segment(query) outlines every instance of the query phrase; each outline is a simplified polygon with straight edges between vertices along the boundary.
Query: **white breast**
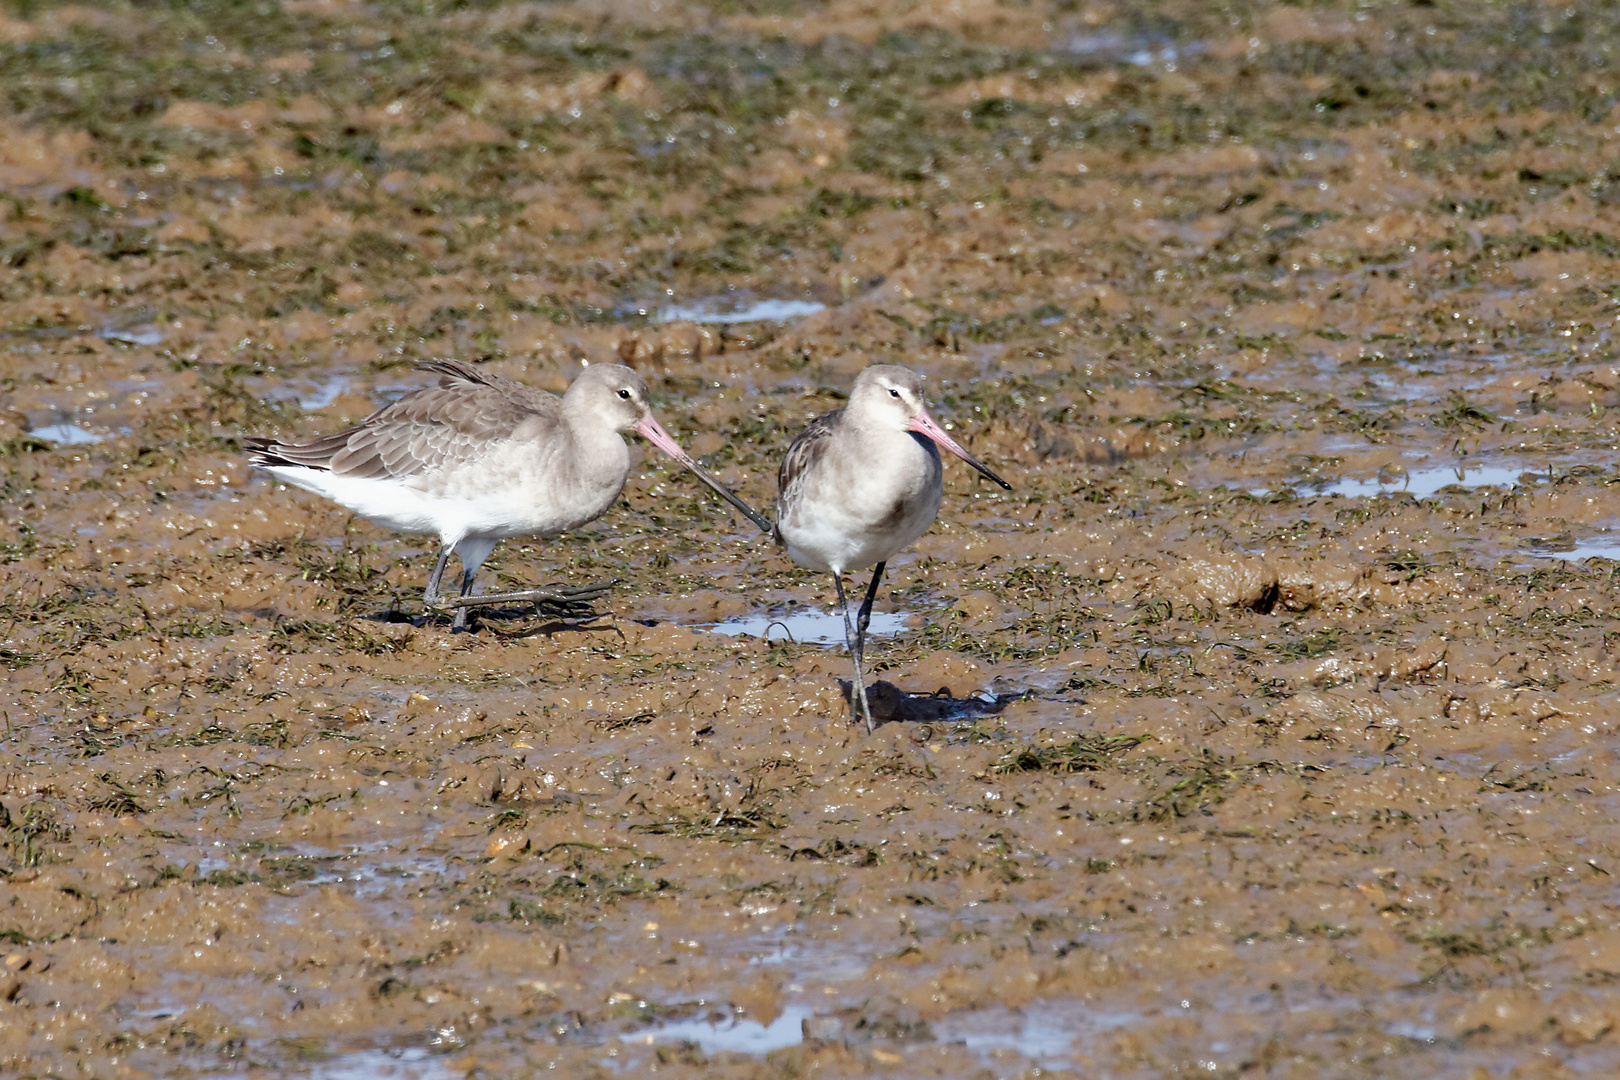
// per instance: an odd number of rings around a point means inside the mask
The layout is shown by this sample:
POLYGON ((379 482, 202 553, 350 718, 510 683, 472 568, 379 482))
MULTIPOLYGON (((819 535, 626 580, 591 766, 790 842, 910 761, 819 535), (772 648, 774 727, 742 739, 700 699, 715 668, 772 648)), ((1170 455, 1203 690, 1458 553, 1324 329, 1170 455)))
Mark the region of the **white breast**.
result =
POLYGON ((942 499, 942 469, 937 451, 904 433, 882 433, 881 437, 836 442, 811 466, 790 505, 781 507, 780 531, 790 558, 808 568, 842 574, 887 561, 923 536, 936 518, 942 499))

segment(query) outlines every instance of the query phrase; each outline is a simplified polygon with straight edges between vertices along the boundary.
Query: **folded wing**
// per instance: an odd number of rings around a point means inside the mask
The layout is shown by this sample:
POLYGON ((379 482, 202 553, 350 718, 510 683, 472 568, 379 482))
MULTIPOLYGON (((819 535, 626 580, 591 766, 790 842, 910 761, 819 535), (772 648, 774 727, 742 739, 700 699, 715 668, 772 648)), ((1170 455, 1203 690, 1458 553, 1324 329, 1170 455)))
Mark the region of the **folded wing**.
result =
POLYGON ((261 466, 300 466, 363 479, 401 478, 436 472, 484 454, 492 444, 507 440, 522 422, 538 416, 560 423, 560 401, 554 396, 449 360, 435 360, 421 363, 419 369, 440 374, 439 386, 415 391, 346 430, 298 444, 263 438, 245 439, 252 463, 261 466))

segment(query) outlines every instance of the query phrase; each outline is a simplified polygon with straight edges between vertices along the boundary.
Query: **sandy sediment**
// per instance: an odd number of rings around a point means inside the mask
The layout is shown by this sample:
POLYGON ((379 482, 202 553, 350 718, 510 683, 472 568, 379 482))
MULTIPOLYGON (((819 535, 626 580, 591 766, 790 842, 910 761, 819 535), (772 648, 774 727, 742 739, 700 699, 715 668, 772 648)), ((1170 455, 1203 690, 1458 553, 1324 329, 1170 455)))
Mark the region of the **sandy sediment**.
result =
POLYGON ((1617 1050, 1617 561, 1615 290, 1620 274, 1610 9, 1594 4, 1351 8, 833 3, 810 5, 487 4, 434 13, 303 1, 260 10, 32 5, 0 30, 0 906, 0 1074, 26 1076, 676 1075, 1463 1077, 1614 1073, 1617 1050), (849 722, 842 634, 823 579, 797 569, 678 468, 642 448, 621 504, 568 537, 502 544, 485 577, 510 585, 621 579, 593 618, 495 611, 467 636, 420 612, 431 549, 247 470, 241 437, 329 432, 426 381, 412 363, 443 355, 558 391, 589 361, 628 362, 650 380, 663 424, 745 499, 768 506, 782 450, 870 362, 902 362, 925 374, 934 414, 1015 487, 1006 494, 949 465, 941 520, 886 576, 868 656, 881 723, 870 737, 849 722))

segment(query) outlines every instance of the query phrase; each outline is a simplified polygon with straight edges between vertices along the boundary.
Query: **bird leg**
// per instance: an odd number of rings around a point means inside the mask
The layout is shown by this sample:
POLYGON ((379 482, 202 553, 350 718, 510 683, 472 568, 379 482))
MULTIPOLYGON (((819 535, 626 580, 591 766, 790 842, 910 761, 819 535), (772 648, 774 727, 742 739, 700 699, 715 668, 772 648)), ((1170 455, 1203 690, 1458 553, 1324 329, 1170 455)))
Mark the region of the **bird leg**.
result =
MULTIPOLYGON (((876 594, 886 563, 880 562, 875 566, 873 575, 857 618, 853 650, 858 670, 864 669, 864 643, 876 594)), ((871 731, 869 705, 868 701, 868 730, 871 731)))
POLYGON ((878 562, 875 567, 872 578, 863 603, 861 607, 857 624, 857 640, 861 642, 864 656, 864 637, 867 630, 873 605, 886 564, 885 562, 878 562))
MULTIPOLYGON (((439 591, 452 547, 441 544, 424 596, 424 605, 431 608, 447 604, 454 605, 455 601, 444 597, 439 591)), ((461 606, 455 613, 452 624, 452 633, 464 632, 467 628, 468 608, 461 606)), ((475 572, 464 567, 460 587, 460 599, 466 599, 472 591, 475 572)))
POLYGON ((536 589, 508 593, 473 595, 474 572, 464 570, 458 596, 446 597, 439 590, 451 550, 448 546, 441 545, 424 597, 424 604, 431 608, 455 608, 451 631, 458 632, 466 629, 469 611, 472 607, 513 603, 551 603, 566 607, 585 603, 606 594, 619 580, 615 580, 583 586, 536 589))
POLYGON ((441 544, 423 599, 426 606, 436 606, 442 599, 438 590, 445 570, 450 553, 450 547, 441 544))
POLYGON ((835 573, 835 588, 840 608, 844 619, 846 634, 846 641, 850 651, 854 667, 854 681, 852 686, 851 699, 852 705, 858 705, 858 713, 864 724, 868 735, 873 731, 873 725, 865 687, 861 653, 854 628, 851 622, 849 610, 842 583, 841 574, 835 573))
MULTIPOLYGON (((467 630, 470 607, 466 606, 458 606, 452 621, 452 633, 458 633, 467 630)), ((475 570, 464 568, 459 597, 456 599, 466 599, 472 595, 475 570)))

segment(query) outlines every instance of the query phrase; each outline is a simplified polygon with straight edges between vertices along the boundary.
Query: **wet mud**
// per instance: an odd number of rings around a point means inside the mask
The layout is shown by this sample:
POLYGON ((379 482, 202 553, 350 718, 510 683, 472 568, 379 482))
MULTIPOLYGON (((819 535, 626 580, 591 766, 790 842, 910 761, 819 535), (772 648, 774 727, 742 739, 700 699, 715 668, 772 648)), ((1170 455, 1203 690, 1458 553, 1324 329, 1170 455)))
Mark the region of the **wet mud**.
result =
POLYGON ((1619 433, 1620 125, 1616 11, 1598 4, 1154 5, 1095 3, 370 5, 291 0, 279 4, 13 5, 0 18, 0 974, 0 1074, 36 1077, 976 1076, 1566 1077, 1620 1069, 1619 433), (870 736, 849 721, 829 581, 797 569, 679 468, 641 446, 622 502, 599 521, 552 542, 505 542, 484 570, 485 588, 620 580, 592 614, 497 610, 460 636, 419 604, 433 550, 247 470, 242 437, 329 432, 428 380, 411 365, 447 355, 558 391, 589 361, 628 362, 650 381, 663 425, 743 498, 768 506, 780 453, 872 361, 925 373, 934 415, 1015 488, 1003 493, 952 464, 939 524, 888 569, 868 658, 884 720, 870 736))

